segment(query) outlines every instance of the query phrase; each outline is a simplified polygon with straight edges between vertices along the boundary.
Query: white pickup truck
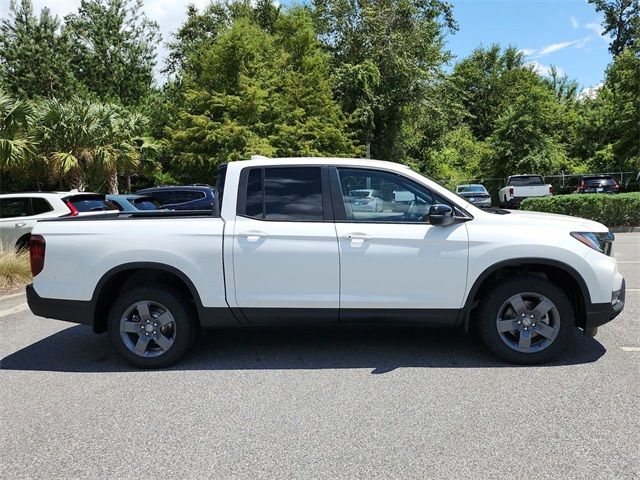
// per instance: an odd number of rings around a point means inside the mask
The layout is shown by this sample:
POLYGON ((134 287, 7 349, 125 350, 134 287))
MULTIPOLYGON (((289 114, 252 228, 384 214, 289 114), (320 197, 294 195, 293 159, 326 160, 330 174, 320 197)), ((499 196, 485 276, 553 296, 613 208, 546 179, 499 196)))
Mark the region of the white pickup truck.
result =
POLYGON ((524 198, 549 196, 553 194, 553 187, 549 184, 545 184, 543 178, 539 175, 516 175, 508 177, 506 186, 499 190, 499 203, 502 208, 518 208, 524 198))
POLYGON ((367 160, 323 158, 235 161, 220 168, 213 212, 139 212, 41 221, 35 226, 30 244, 33 284, 27 287, 28 304, 36 315, 89 325, 96 332, 107 332, 116 349, 130 364, 150 369, 171 364, 188 351, 202 327, 213 328, 276 325, 425 325, 476 328, 487 347, 507 361, 525 364, 544 362, 565 351, 576 327, 591 335, 623 310, 626 286, 611 252, 613 237, 604 225, 583 219, 536 213, 481 210, 436 183, 399 164, 367 160), (385 202, 381 212, 353 208, 352 191, 374 188, 385 202), (416 197, 399 211, 393 194, 399 191, 409 191, 416 197))

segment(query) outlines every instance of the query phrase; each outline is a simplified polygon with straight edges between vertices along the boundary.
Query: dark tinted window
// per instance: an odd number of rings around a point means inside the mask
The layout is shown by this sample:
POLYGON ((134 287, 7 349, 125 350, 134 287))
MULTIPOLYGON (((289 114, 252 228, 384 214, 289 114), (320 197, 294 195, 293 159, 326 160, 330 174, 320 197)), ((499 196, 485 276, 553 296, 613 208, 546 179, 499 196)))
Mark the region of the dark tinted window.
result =
POLYGON ((0 199, 0 217, 5 218, 27 216, 29 215, 29 198, 18 198, 4 198, 0 199))
POLYGON ((162 205, 167 204, 174 203, 175 196, 173 191, 164 191, 157 191, 149 192, 148 194, 159 201, 162 205))
POLYGON ((263 218, 263 202, 262 179, 262 169, 252 169, 248 175, 247 190, 246 209, 245 211, 247 216, 263 218))
POLYGON ((35 196, 32 200, 32 214, 35 215, 46 213, 52 211, 53 209, 47 200, 35 196))
POLYGON ((110 210, 117 210, 117 207, 108 201, 102 196, 98 195, 96 196, 88 195, 76 195, 78 196, 69 197, 63 200, 70 202, 79 212, 94 212, 110 210))
POLYGON ((612 177, 584 177, 584 181, 586 185, 602 185, 606 186, 610 185, 614 185, 615 181, 612 177))
POLYGON ((184 190, 180 190, 175 192, 175 203, 183 203, 187 202, 201 199, 205 198, 204 192, 198 191, 184 190))
POLYGON ((545 185, 541 176, 521 176, 519 177, 514 177, 510 179, 508 185, 513 186, 526 186, 545 185))
POLYGON ((136 198, 138 199, 133 199, 132 204, 139 210, 155 210, 159 207, 157 205, 152 199, 148 198, 136 198))
POLYGON ((277 168, 255 169, 251 170, 248 176, 247 194, 245 211, 246 215, 269 220, 288 221, 323 221, 322 191, 321 184, 321 169, 317 167, 291 167, 289 168, 277 168))

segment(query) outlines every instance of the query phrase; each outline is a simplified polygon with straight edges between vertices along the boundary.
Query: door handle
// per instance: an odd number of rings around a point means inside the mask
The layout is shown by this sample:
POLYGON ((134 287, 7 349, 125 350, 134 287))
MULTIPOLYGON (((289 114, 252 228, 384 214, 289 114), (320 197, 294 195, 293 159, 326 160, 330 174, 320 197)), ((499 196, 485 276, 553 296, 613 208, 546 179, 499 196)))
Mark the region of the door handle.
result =
POLYGON ((346 239, 350 241, 350 245, 354 247, 358 247, 362 246, 365 242, 366 241, 371 239, 372 237, 370 235, 362 233, 350 233, 345 236, 346 239))
POLYGON ((15 228, 20 228, 25 226, 27 224, 25 223, 16 223, 15 226, 15 228))
POLYGON ((248 232, 243 232, 238 235, 247 239, 247 241, 254 242, 266 237, 267 233, 260 231, 246 231, 248 232))

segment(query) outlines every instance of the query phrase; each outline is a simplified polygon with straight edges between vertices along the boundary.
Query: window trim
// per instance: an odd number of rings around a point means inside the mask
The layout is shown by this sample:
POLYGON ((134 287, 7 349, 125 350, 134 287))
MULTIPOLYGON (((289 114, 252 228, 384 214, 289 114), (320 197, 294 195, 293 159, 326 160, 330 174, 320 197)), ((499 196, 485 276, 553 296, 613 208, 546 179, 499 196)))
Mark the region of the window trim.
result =
POLYGON ((376 224, 399 225, 431 225, 430 223, 421 221, 415 222, 402 222, 373 220, 363 221, 359 221, 349 220, 347 216, 342 193, 339 172, 340 169, 356 170, 368 170, 397 176, 407 181, 418 185, 424 189, 430 192, 432 196, 440 198, 444 203, 462 215, 455 217, 464 220, 469 220, 474 219, 472 215, 458 205, 443 197, 432 189, 414 179, 395 171, 366 166, 355 166, 347 165, 343 166, 331 165, 330 170, 331 189, 335 223, 363 224, 376 224))
POLYGON ((271 222, 304 223, 334 223, 334 207, 331 194, 330 195, 331 183, 329 177, 329 167, 325 164, 279 164, 277 165, 250 166, 241 169, 239 177, 237 203, 236 206, 236 216, 250 219, 258 221, 271 222), (263 196, 263 214, 265 210, 264 204, 265 200, 264 192, 265 172, 266 169, 280 169, 283 168, 319 168, 321 175, 321 189, 323 220, 293 219, 286 220, 282 219, 271 219, 254 217, 246 214, 246 202, 249 174, 251 170, 258 169, 261 171, 262 188, 263 196))

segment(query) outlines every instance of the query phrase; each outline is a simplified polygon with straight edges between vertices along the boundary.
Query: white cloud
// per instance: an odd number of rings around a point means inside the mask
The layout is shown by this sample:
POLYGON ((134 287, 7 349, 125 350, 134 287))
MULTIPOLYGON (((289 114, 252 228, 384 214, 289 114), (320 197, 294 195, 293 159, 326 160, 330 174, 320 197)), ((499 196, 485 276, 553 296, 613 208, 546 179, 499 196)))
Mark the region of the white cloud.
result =
POLYGON ((576 18, 573 16, 571 16, 570 19, 573 29, 578 29, 580 25, 576 18))
POLYGON ((524 48, 519 51, 519 53, 523 54, 525 56, 529 56, 533 54, 537 51, 536 49, 524 48))
MULTIPOLYGON (((534 60, 526 64, 532 67, 534 71, 540 75, 545 76, 550 76, 551 70, 551 65, 546 65, 541 63, 536 60, 534 60)), ((565 70, 560 67, 555 66, 555 68, 558 75, 561 76, 565 75, 565 70)))
POLYGON ((571 41, 560 42, 548 45, 539 50, 538 57, 539 57, 558 51, 564 49, 568 47, 583 48, 593 37, 590 36, 579 39, 571 41))
POLYGON ((603 84, 604 83, 600 83, 593 87, 589 87, 585 88, 579 93, 578 98, 580 100, 588 99, 592 99, 596 98, 598 91, 602 88, 603 84))

